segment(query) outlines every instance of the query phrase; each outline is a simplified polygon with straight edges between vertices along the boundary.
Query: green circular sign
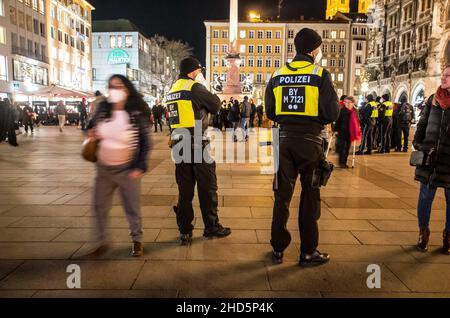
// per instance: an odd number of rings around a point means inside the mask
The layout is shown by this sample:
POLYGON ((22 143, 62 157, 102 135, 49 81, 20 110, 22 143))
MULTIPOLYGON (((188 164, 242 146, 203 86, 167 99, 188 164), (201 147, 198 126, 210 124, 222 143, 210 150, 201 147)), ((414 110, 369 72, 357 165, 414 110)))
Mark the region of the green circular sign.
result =
POLYGON ((121 49, 113 49, 110 53, 108 57, 108 63, 111 64, 126 64, 130 63, 131 60, 129 55, 125 50, 121 49))

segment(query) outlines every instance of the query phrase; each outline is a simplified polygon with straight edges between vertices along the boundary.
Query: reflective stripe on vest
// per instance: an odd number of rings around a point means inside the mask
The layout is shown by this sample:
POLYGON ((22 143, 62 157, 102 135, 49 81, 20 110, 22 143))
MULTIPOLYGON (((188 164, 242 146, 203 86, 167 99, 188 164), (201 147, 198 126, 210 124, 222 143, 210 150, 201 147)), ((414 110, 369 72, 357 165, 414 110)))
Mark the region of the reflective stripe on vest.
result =
POLYGON ((272 77, 273 85, 273 90, 276 101, 276 115, 319 117, 319 83, 323 73, 323 68, 306 61, 295 61, 274 73, 272 77))
POLYGON ((195 124, 195 120, 194 109, 193 104, 191 98, 191 91, 193 86, 196 82, 192 80, 183 79, 179 79, 172 87, 166 98, 167 105, 169 116, 169 122, 171 129, 186 128, 194 128, 195 124))
POLYGON ((386 105, 386 109, 385 116, 388 117, 393 117, 393 103, 389 101, 385 102, 384 103, 385 107, 386 105))
POLYGON ((379 116, 378 107, 378 103, 377 103, 373 101, 368 104, 370 105, 372 109, 372 113, 371 118, 378 118, 379 116))

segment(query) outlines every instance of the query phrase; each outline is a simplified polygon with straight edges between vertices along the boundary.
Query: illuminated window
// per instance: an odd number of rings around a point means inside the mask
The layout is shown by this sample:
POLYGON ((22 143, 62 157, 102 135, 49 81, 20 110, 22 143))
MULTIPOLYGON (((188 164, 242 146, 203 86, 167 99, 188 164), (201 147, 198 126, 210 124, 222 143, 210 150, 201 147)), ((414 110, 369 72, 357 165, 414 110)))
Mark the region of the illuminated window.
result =
POLYGON ((7 79, 7 60, 5 56, 1 55, 0 56, 0 80, 6 81, 7 79))
POLYGON ((110 48, 116 48, 117 46, 117 41, 116 36, 110 36, 110 48))
POLYGON ((5 44, 6 42, 6 31, 5 27, 1 26, 0 27, 0 42, 1 44, 5 44))
POLYGON ((131 36, 126 36, 125 39, 125 43, 126 41, 125 46, 127 48, 132 48, 133 46, 133 37, 131 36))
POLYGON ((245 39, 246 37, 246 31, 245 30, 241 30, 240 33, 240 37, 241 39, 245 39))

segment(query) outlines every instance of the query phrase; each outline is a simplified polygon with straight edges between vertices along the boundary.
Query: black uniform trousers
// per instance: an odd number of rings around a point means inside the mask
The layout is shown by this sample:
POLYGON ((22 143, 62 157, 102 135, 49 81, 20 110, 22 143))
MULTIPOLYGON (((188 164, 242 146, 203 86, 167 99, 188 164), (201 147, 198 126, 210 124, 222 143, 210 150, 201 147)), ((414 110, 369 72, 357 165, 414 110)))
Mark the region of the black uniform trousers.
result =
POLYGON ((273 214, 271 237, 271 244, 274 250, 278 252, 283 252, 289 245, 291 241, 291 236, 287 228, 287 224, 289 216, 289 209, 298 176, 300 174, 302 190, 301 194, 298 219, 301 243, 301 253, 311 254, 315 252, 317 248, 319 239, 319 234, 317 221, 320 217, 321 212, 320 195, 320 189, 312 186, 313 173, 320 165, 320 163, 324 156, 323 146, 319 143, 312 142, 303 138, 298 138, 280 137, 279 162, 279 167, 277 175, 278 187, 274 187, 275 200, 273 214))
POLYGON ((363 132, 362 141, 360 148, 360 153, 364 152, 366 147, 367 147, 367 151, 371 152, 373 148, 373 138, 374 126, 375 126, 371 121, 366 123, 364 126, 363 132))
POLYGON ((384 152, 390 152, 391 147, 392 129, 393 121, 392 117, 384 117, 386 118, 382 119, 381 126, 381 146, 380 150, 384 152))
POLYGON ((200 203, 200 207, 205 228, 205 230, 212 231, 216 230, 219 223, 218 212, 218 200, 217 189, 218 191, 216 172, 216 166, 215 162, 209 163, 203 161, 202 163, 184 163, 176 164, 176 179, 179 191, 178 205, 176 214, 178 227, 181 234, 189 234, 193 229, 192 221, 194 220, 194 212, 192 202, 194 197, 195 187, 196 183, 200 203))

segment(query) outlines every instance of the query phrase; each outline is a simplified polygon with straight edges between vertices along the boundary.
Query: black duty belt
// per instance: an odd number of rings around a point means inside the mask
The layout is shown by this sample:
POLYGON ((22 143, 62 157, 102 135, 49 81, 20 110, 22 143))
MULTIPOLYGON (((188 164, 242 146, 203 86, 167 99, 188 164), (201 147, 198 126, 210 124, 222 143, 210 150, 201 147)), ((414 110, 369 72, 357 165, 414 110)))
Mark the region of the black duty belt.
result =
POLYGON ((321 145, 323 144, 323 140, 324 139, 319 136, 311 134, 308 134, 290 131, 280 131, 280 138, 287 138, 300 139, 311 142, 321 145))

